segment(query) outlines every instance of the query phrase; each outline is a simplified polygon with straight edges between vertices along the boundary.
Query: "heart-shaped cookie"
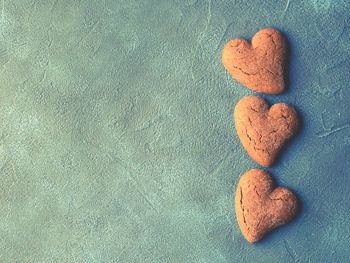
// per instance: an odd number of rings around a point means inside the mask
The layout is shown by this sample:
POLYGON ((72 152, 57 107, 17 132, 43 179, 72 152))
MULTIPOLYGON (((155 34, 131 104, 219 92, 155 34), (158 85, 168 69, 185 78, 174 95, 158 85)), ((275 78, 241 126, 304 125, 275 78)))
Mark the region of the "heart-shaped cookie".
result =
POLYGON ((225 67, 232 76, 242 84, 255 91, 268 94, 279 94, 283 92, 285 87, 284 76, 284 69, 286 61, 286 41, 279 31, 269 28, 257 32, 250 43, 246 40, 240 38, 229 41, 225 46, 222 53, 222 60, 225 67))
POLYGON ((297 198, 292 191, 284 187, 277 187, 273 179, 265 170, 254 169, 245 173, 241 178, 238 184, 235 199, 235 207, 238 223, 245 238, 252 243, 256 242, 262 239, 265 234, 278 227, 291 221, 296 216, 298 209, 298 203, 297 198))
POLYGON ((270 109, 265 100, 258 96, 251 95, 240 100, 235 107, 234 114, 235 126, 239 137, 244 147, 250 156, 258 163, 266 167, 271 166, 286 142, 298 131, 300 121, 299 120, 298 115, 294 108, 287 104, 283 103, 274 104, 270 109))

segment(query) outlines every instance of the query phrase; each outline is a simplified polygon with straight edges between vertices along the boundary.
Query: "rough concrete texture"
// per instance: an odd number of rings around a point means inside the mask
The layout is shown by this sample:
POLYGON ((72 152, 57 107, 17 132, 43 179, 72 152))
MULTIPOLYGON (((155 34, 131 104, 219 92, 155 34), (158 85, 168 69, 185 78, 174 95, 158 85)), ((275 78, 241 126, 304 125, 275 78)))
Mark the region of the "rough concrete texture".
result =
POLYGON ((350 125, 349 101, 350 97, 350 3, 344 0, 274 1, 208 0, 103 0, 99 1, 37 0, 1 0, 0 8, 0 262, 345 262, 349 259, 350 125), (227 41, 238 37, 250 39, 257 31, 267 27, 277 28, 287 37, 291 51, 287 92, 279 96, 262 96, 271 103, 284 102, 295 107, 303 118, 303 129, 286 149, 277 164, 268 170, 280 185, 290 188, 301 198, 303 209, 298 219, 274 232, 257 244, 249 244, 241 234, 234 213, 234 193, 240 177, 246 171, 259 167, 244 150, 235 131, 233 116, 234 107, 242 97, 255 93, 234 80, 221 63, 221 52, 227 41))

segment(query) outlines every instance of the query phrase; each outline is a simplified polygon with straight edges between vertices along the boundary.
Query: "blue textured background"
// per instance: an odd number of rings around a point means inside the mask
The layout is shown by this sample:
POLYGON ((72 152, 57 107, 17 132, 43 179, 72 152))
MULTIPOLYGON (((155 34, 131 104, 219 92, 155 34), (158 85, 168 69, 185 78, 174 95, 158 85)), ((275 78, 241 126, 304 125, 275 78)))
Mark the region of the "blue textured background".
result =
POLYGON ((346 0, 241 1, 237 0, 120 0, 86 1, 40 0, 2 0, 0 8, 0 262, 347 262, 350 257, 350 171, 350 85, 350 2, 346 0), (242 236, 235 217, 234 206, 235 188, 241 175, 248 170, 260 167, 246 154, 234 129, 233 112, 236 103, 243 97, 254 93, 234 80, 225 70, 221 62, 221 49, 230 39, 241 37, 250 39, 259 29, 273 27, 283 32, 290 43, 289 90, 280 96, 264 96, 270 103, 285 102, 295 106, 303 117, 303 129, 286 150, 277 164, 268 170, 279 184, 293 189, 302 200, 303 208, 298 219, 272 233, 259 243, 250 245, 242 236))

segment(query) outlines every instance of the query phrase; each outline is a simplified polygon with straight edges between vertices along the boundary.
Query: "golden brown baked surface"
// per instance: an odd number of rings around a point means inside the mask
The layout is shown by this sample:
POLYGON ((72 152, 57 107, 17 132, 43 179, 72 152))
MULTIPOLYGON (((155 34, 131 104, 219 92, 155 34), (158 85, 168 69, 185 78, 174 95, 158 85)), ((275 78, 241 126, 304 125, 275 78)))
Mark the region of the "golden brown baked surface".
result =
POLYGON ((245 173, 240 180, 236 191, 235 202, 236 216, 242 233, 247 240, 252 243, 256 242, 262 239, 265 234, 278 227, 291 221, 296 216, 298 209, 298 200, 294 193, 290 190, 284 187, 277 187, 273 179, 265 170, 254 169, 245 173))
POLYGON ((258 163, 267 167, 272 165, 286 142, 293 137, 298 130, 300 123, 298 115, 293 107, 285 103, 281 103, 275 104, 269 108, 268 103, 261 97, 252 95, 242 98, 237 104, 234 111, 235 126, 239 137, 244 147, 250 156, 258 163))
POLYGON ((279 94, 283 92, 285 88, 284 75, 284 68, 286 60, 286 41, 280 32, 274 29, 269 28, 258 31, 252 39, 251 43, 244 39, 239 38, 229 41, 225 46, 222 53, 222 60, 225 67, 232 76, 242 84, 255 91, 268 94, 279 94))

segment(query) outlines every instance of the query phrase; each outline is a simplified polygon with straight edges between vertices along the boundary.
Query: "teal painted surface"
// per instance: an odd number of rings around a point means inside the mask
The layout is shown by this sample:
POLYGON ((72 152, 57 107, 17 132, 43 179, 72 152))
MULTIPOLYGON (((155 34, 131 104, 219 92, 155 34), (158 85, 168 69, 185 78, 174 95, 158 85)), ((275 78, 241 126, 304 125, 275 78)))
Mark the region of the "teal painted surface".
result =
POLYGON ((217 0, 75 1, 15 1, 1 0, 0 9, 0 262, 347 262, 349 257, 350 159, 350 74, 350 5, 348 1, 262 1, 217 0), (280 96, 263 96, 271 103, 286 102, 296 107, 303 117, 303 128, 284 153, 277 164, 268 170, 280 184, 294 190, 302 200, 303 208, 297 220, 271 234, 258 244, 248 244, 240 233, 234 212, 235 188, 241 175, 248 170, 260 167, 246 154, 234 129, 233 112, 236 103, 243 97, 254 93, 238 83, 225 70, 221 62, 221 51, 226 42, 237 37, 251 38, 257 31, 266 27, 273 27, 283 32, 290 43, 289 90, 280 96))

